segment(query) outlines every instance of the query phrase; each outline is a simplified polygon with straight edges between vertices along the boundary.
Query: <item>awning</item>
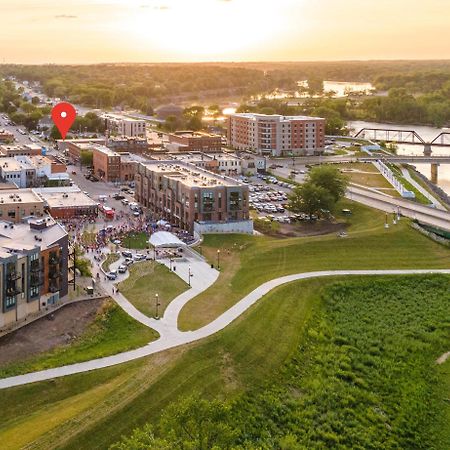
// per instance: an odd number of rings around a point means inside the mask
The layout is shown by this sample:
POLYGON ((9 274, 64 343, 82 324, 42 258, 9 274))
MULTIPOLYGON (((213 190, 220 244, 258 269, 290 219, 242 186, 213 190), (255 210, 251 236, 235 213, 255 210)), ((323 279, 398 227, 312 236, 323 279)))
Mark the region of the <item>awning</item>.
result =
POLYGON ((151 245, 157 248, 160 247, 172 248, 175 247, 185 246, 186 244, 173 234, 169 232, 165 231, 159 231, 152 234, 149 241, 151 245))

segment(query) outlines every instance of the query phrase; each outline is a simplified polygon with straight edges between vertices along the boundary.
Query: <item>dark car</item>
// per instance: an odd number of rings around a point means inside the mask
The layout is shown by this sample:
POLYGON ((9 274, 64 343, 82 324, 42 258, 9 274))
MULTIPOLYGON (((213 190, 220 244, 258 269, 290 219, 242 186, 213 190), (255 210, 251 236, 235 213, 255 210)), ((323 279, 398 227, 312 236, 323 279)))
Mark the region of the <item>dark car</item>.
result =
POLYGON ((125 198, 125 196, 121 194, 114 194, 113 197, 115 200, 121 200, 125 198))

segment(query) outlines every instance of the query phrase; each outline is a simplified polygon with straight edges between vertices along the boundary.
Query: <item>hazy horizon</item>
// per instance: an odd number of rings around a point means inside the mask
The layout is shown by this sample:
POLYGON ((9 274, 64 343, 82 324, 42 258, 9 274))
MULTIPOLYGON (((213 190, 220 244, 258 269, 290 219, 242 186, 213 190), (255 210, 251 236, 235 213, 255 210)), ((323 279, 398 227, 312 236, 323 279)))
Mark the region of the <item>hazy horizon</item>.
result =
POLYGON ((6 0, 0 0, 0 12, 3 20, 0 32, 0 62, 24 64, 163 63, 222 62, 321 62, 350 61, 441 60, 450 59, 450 28, 447 23, 446 0, 413 1, 401 0, 392 1, 384 0, 348 0, 342 3, 331 0, 279 0, 275 6, 271 0, 120 0, 16 0, 13 4, 6 0))

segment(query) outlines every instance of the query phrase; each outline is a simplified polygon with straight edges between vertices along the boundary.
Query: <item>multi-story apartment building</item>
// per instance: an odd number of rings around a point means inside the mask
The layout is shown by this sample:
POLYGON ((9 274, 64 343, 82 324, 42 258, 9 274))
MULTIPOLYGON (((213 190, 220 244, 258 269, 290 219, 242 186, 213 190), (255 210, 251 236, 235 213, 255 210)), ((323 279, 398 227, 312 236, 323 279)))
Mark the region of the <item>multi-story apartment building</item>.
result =
POLYGON ((160 218, 168 220, 172 224, 193 232, 195 222, 210 223, 220 223, 244 221, 249 219, 248 194, 248 186, 240 184, 233 179, 210 172, 185 162, 173 161, 154 161, 139 164, 136 175, 136 199, 160 218))
POLYGON ((120 180, 120 168, 121 158, 120 154, 112 150, 105 146, 101 145, 92 145, 93 155, 93 160, 94 174, 100 178, 106 181, 111 182, 115 182, 120 180))
POLYGON ((68 235, 62 227, 49 217, 34 219, 28 223, 12 224, 0 221, 0 329, 6 328, 13 323, 25 320, 28 315, 37 313, 48 305, 54 303, 68 293, 68 235))
POLYGON ((149 146, 148 142, 146 138, 132 137, 123 136, 121 137, 109 137, 106 143, 107 147, 115 151, 120 152, 127 152, 137 154, 141 154, 146 152, 149 150, 149 146))
POLYGON ((230 146, 237 150, 251 150, 261 154, 276 156, 307 155, 320 153, 324 150, 325 132, 325 119, 316 117, 269 115, 248 113, 232 114, 228 119, 228 141, 230 146))
POLYGON ((146 137, 146 124, 145 120, 130 118, 130 117, 114 114, 105 114, 103 117, 105 121, 106 129, 113 135, 135 137, 146 137))

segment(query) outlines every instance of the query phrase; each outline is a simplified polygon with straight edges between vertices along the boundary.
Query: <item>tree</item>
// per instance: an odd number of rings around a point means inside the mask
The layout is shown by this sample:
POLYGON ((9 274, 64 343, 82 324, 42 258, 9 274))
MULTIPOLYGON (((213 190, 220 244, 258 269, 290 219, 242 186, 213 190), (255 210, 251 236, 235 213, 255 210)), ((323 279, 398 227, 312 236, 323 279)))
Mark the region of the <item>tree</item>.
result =
POLYGON ((303 184, 296 187, 289 198, 288 208, 295 213, 304 213, 310 215, 316 214, 319 218, 324 209, 329 211, 333 209, 335 204, 334 198, 328 190, 309 181, 308 181, 303 184))
POLYGON ((348 186, 349 181, 348 177, 342 174, 339 169, 330 165, 328 166, 320 166, 312 169, 309 174, 308 181, 316 185, 316 186, 324 188, 333 198, 335 202, 339 201, 345 194, 348 186))
POLYGON ((172 132, 176 131, 179 127, 180 126, 180 122, 178 118, 176 116, 172 116, 172 115, 166 118, 164 125, 164 127, 167 131, 172 132))
POLYGON ((31 100, 31 102, 33 105, 37 105, 41 102, 40 101, 39 97, 35 96, 33 96, 31 100))
POLYGON ((122 439, 121 443, 115 444, 112 448, 116 450, 182 450, 195 449, 202 450, 231 448, 237 436, 237 432, 231 425, 230 408, 220 401, 210 401, 202 399, 199 395, 192 395, 169 405, 163 414, 155 431, 148 424, 142 429, 135 430, 131 437, 122 439))
POLYGON ((183 449, 187 448, 198 449, 229 448, 235 437, 236 433, 230 425, 230 407, 221 402, 216 400, 210 401, 202 399, 199 395, 192 395, 169 406, 162 416, 159 426, 160 433, 172 444, 174 449, 183 449))
POLYGON ((323 93, 323 79, 320 78, 316 76, 310 76, 308 79, 308 89, 310 96, 314 95, 319 94, 319 95, 323 93))
POLYGON ((188 120, 187 124, 186 124, 188 129, 193 131, 197 131, 201 130, 203 126, 201 118, 195 116, 188 120))

